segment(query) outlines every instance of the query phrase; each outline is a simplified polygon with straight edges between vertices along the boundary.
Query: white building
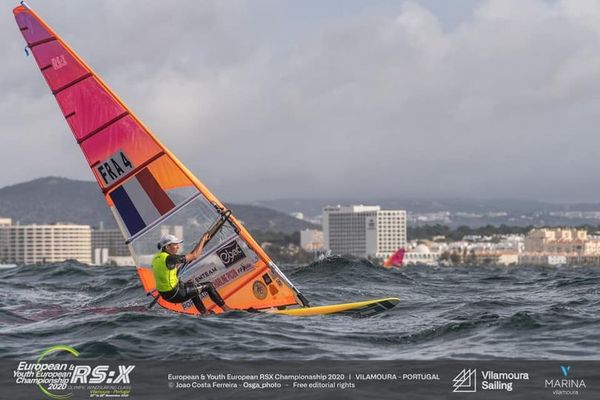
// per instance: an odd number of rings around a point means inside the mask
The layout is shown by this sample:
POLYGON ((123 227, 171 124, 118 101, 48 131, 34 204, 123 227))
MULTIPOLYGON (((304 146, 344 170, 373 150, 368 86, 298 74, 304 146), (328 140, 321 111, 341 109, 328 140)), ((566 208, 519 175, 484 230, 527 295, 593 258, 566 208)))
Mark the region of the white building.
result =
POLYGON ((307 251, 322 251, 324 248, 324 236, 322 231, 318 230, 305 229, 300 232, 300 244, 303 249, 307 251))
POLYGON ((91 227, 87 225, 64 224, 32 225, 12 225, 11 219, 1 219, 0 224, 0 261, 7 263, 27 264, 61 262, 70 259, 89 264, 91 263, 91 227))
POLYGON ((432 252, 430 248, 424 244, 419 244, 413 249, 409 249, 404 255, 404 265, 418 264, 433 265, 437 265, 439 261, 440 256, 440 252, 432 252))
MULTIPOLYGON (((113 264, 119 266, 136 266, 135 261, 132 256, 109 256, 107 259, 106 263, 109 264, 113 264)), ((151 259, 149 262, 151 263, 151 259)))
POLYGON ((559 265, 566 264, 568 256, 564 254, 547 254, 535 252, 527 252, 519 255, 519 264, 545 265, 549 265, 554 266, 559 265))
POLYGON ((500 242, 497 243, 496 248, 499 251, 505 251, 509 252, 520 253, 524 251, 525 249, 524 235, 506 235, 501 238, 500 242))
POLYGON ((301 212, 293 212, 289 214, 289 215, 295 218, 300 220, 304 220, 304 214, 301 212))
POLYGON ((97 265, 102 265, 107 263, 110 257, 129 257, 130 255, 129 249, 121 232, 119 229, 102 229, 92 230, 91 242, 92 244, 92 255, 93 263, 97 265))
POLYGON ((381 210, 380 206, 367 206, 361 205, 341 206, 326 206, 323 210, 323 228, 325 248, 334 254, 345 255, 351 255, 361 257, 369 257, 386 258, 401 247, 406 247, 406 210, 381 210))
POLYGON ((568 228, 564 229, 560 228, 547 229, 546 227, 541 229, 533 229, 525 236, 524 247, 525 252, 532 252, 550 254, 560 254, 575 253, 580 256, 600 256, 600 241, 595 239, 591 236, 588 237, 587 231, 568 228))
POLYGON ((94 265, 103 265, 107 263, 109 258, 109 249, 107 248, 93 248, 92 260, 94 265))

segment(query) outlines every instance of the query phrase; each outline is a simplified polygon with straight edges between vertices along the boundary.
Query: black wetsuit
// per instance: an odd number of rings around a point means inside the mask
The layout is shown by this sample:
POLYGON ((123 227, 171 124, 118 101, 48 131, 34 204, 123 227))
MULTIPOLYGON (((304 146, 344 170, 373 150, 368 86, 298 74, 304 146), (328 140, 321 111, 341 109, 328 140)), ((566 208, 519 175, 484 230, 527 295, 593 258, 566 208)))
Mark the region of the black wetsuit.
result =
MULTIPOLYGON (((203 282, 198 285, 193 284, 192 282, 184 283, 179 281, 178 286, 169 291, 164 292, 160 291, 159 292, 162 298, 167 301, 173 303, 182 303, 186 301, 191 300, 200 313, 203 314, 207 311, 200 296, 202 292, 206 292, 214 303, 221 307, 225 306, 225 302, 211 282, 203 282)), ((166 259, 166 264, 168 269, 176 268, 177 265, 186 262, 185 255, 175 255, 171 254, 166 259)))

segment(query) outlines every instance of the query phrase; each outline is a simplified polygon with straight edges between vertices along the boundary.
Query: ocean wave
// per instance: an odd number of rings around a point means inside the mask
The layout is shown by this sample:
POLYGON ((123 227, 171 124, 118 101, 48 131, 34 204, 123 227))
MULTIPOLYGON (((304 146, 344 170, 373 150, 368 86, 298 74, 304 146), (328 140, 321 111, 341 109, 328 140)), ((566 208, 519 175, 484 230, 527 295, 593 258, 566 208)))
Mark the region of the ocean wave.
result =
POLYGON ((600 269, 582 266, 574 268, 469 266, 447 267, 419 265, 387 270, 363 259, 331 257, 305 266, 281 266, 283 270, 314 305, 330 304, 393 296, 402 300, 395 308, 375 317, 364 319, 322 315, 304 318, 239 312, 200 318, 170 312, 158 307, 147 309, 150 300, 144 292, 134 268, 108 267, 93 267, 73 262, 0 269, 0 357, 38 356, 47 347, 57 344, 68 344, 76 347, 85 357, 159 359, 294 359, 303 360, 326 359, 394 359, 515 357, 550 358, 558 355, 575 358, 600 357, 600 348, 588 345, 598 340, 600 301, 600 269), (578 338, 565 344, 564 337, 578 338))

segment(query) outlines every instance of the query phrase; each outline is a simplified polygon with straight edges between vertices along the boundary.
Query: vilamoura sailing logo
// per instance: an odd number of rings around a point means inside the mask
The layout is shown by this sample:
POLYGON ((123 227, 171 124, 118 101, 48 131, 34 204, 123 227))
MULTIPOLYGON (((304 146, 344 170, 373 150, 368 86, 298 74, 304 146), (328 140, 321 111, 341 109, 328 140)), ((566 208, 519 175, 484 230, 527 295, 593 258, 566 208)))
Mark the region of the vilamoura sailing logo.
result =
POLYGON ((454 389, 453 392, 458 392, 462 393, 475 392, 477 391, 477 376, 476 378, 477 370, 475 369, 463 369, 453 380, 454 384, 453 385, 454 389))
MULTIPOLYGON (((480 382, 479 389, 483 391, 501 391, 512 392, 519 381, 529 381, 529 375, 527 372, 517 371, 480 370, 480 382)), ((453 380, 454 392, 477 392, 477 369, 463 369, 453 380)))
POLYGON ((247 256, 245 254, 242 250, 235 239, 233 242, 221 249, 217 251, 217 254, 225 266, 228 267, 234 264, 247 256))

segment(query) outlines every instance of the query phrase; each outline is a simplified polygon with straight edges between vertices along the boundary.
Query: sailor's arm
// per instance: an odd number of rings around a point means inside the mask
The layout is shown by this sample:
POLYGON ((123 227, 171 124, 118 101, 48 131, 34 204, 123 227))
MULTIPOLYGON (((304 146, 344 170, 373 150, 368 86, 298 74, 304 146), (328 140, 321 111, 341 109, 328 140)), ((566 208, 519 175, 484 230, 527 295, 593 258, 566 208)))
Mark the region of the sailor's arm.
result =
POLYGON ((207 241, 207 236, 209 236, 205 233, 201 238, 200 240, 191 252, 185 255, 185 260, 186 262, 190 262, 196 259, 201 253, 207 241))

